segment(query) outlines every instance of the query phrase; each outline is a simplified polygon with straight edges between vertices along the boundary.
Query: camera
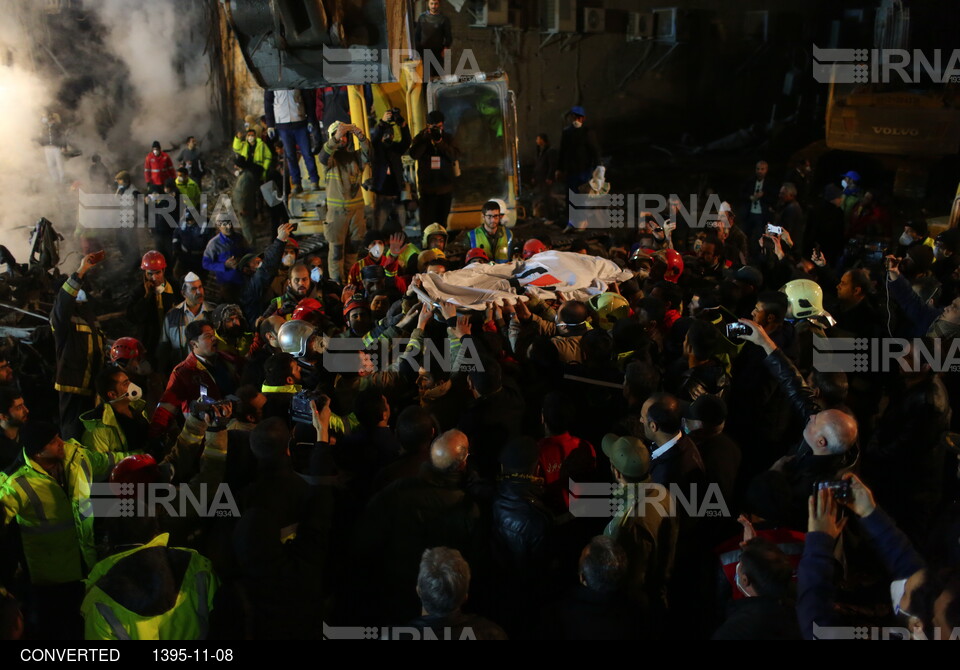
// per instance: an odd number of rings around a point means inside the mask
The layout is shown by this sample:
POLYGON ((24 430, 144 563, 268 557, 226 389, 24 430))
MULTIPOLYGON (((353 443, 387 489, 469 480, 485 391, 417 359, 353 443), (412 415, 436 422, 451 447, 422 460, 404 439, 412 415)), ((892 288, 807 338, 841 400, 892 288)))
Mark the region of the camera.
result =
POLYGON ((403 120, 400 109, 395 107, 389 110, 390 116, 390 123, 397 124, 401 123, 403 120))
POLYGON ((318 411, 321 411, 329 401, 329 398, 320 392, 307 390, 302 390, 293 395, 290 404, 290 413, 291 419, 295 422, 309 425, 313 425, 313 412, 311 406, 311 401, 315 402, 318 411))
POLYGON ((735 323, 729 323, 725 325, 725 332, 727 337, 731 339, 738 339, 744 335, 749 335, 752 333, 752 329, 745 324, 737 322, 735 323))
POLYGON ((432 140, 436 141, 440 141, 443 136, 443 132, 441 128, 437 127, 428 127, 428 133, 432 140))
POLYGON ((835 499, 840 502, 845 502, 852 499, 852 487, 851 480, 836 480, 832 481, 821 481, 815 484, 814 493, 815 495, 819 490, 828 489, 833 490, 835 499))
POLYGON ((209 420, 212 426, 216 428, 224 428, 229 421, 229 417, 223 417, 221 412, 217 411, 223 408, 233 407, 233 400, 229 398, 224 400, 217 401, 211 399, 208 395, 207 387, 201 385, 200 390, 200 396, 191 402, 189 408, 189 414, 205 421, 209 420))

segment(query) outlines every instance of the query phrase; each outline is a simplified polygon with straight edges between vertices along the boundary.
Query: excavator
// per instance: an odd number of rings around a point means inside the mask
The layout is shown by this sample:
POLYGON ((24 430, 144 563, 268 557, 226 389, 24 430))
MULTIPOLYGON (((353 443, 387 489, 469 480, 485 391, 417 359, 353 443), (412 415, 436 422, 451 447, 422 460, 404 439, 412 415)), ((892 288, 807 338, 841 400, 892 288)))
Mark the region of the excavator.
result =
MULTIPOLYGON (((496 198, 507 203, 507 226, 513 226, 517 219, 517 201, 520 190, 519 150, 516 100, 505 72, 484 73, 475 68, 462 68, 465 58, 444 69, 444 76, 424 81, 423 63, 412 49, 414 20, 413 3, 407 0, 227 0, 221 4, 251 73, 263 89, 314 89, 331 86, 348 87, 350 122, 369 136, 372 125, 389 109, 399 109, 409 125, 412 137, 425 128, 427 113, 439 109, 445 116, 445 132, 452 134, 462 154, 448 229, 474 228, 479 224, 482 204, 496 198)), ((298 234, 321 233, 326 202, 323 191, 288 195, 291 221, 299 223, 298 234)), ((413 159, 403 157, 408 200, 415 197, 416 167, 413 159)), ((363 191, 369 215, 375 206, 375 193, 363 191)))

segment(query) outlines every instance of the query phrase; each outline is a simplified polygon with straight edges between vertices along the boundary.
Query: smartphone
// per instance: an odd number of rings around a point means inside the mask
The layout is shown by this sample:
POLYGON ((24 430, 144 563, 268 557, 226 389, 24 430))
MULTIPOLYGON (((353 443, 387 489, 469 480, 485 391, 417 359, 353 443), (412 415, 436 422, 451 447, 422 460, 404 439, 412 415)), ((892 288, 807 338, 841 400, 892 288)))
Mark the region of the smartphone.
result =
POLYGON ((767 224, 766 231, 767 233, 772 235, 781 236, 783 231, 782 227, 778 226, 775 226, 771 224, 767 224))
POLYGON ((93 253, 90 258, 90 263, 95 265, 104 260, 106 254, 105 250, 100 250, 93 253))
POLYGON ((296 232, 298 229, 298 223, 292 223, 291 226, 291 232, 296 232))

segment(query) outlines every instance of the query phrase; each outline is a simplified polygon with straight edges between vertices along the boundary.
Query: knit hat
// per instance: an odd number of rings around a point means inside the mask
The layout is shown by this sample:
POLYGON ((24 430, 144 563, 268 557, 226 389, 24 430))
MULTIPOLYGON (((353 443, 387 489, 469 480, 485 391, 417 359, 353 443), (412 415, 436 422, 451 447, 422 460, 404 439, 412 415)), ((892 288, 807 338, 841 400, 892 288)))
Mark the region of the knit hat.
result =
POLYGON ((152 144, 152 149, 161 149, 161 145, 159 141, 154 141, 152 144))
POLYGON ((59 428, 53 423, 37 420, 29 420, 20 428, 19 435, 19 440, 25 452, 28 457, 33 457, 43 451, 46 446, 60 433, 59 428))
POLYGON ((230 317, 237 316, 243 318, 242 310, 238 305, 234 304, 225 303, 217 306, 214 310, 212 316, 212 321, 217 327, 230 317))
POLYGON ((644 477, 649 473, 650 459, 650 453, 646 446, 637 438, 630 436, 619 437, 614 434, 606 434, 602 441, 602 451, 610 460, 612 465, 624 476, 635 479, 644 477))

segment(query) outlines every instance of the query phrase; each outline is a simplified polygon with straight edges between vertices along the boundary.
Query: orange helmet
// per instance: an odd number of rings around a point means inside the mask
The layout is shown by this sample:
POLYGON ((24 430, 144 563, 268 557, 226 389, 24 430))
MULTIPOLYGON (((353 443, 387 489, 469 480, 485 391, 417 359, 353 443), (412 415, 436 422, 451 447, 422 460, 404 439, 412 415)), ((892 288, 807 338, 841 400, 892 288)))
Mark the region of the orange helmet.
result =
POLYGON ((130 361, 142 359, 146 352, 144 346, 136 338, 130 337, 121 337, 115 341, 110 350, 110 361, 122 366, 126 366, 130 361))
POLYGON ((524 260, 528 259, 534 255, 547 250, 546 245, 538 239, 532 238, 524 243, 522 250, 522 257, 524 260))
MULTIPOLYGON (((113 469, 110 475, 110 483, 115 485, 124 484, 147 484, 160 482, 160 469, 154 457, 148 454, 135 454, 122 459, 113 469)), ((121 487, 111 487, 120 490, 115 492, 118 497, 127 498, 134 497, 135 491, 132 489, 128 491, 121 487)))
POLYGON ((324 308, 321 302, 313 298, 304 298, 298 302, 292 316, 292 320, 304 320, 311 321, 313 317, 322 315, 324 312, 324 308))
POLYGON ((167 263, 165 258, 162 253, 156 250, 151 250, 143 255, 141 263, 141 269, 145 271, 160 271, 166 269, 167 263))
POLYGON ((466 254, 465 259, 465 264, 469 264, 475 260, 481 261, 487 263, 491 262, 490 261, 489 257, 484 249, 478 247, 470 249, 466 254))
POLYGON ((674 283, 677 283, 684 270, 684 263, 681 254, 672 248, 665 251, 666 270, 664 274, 664 280, 674 283))

